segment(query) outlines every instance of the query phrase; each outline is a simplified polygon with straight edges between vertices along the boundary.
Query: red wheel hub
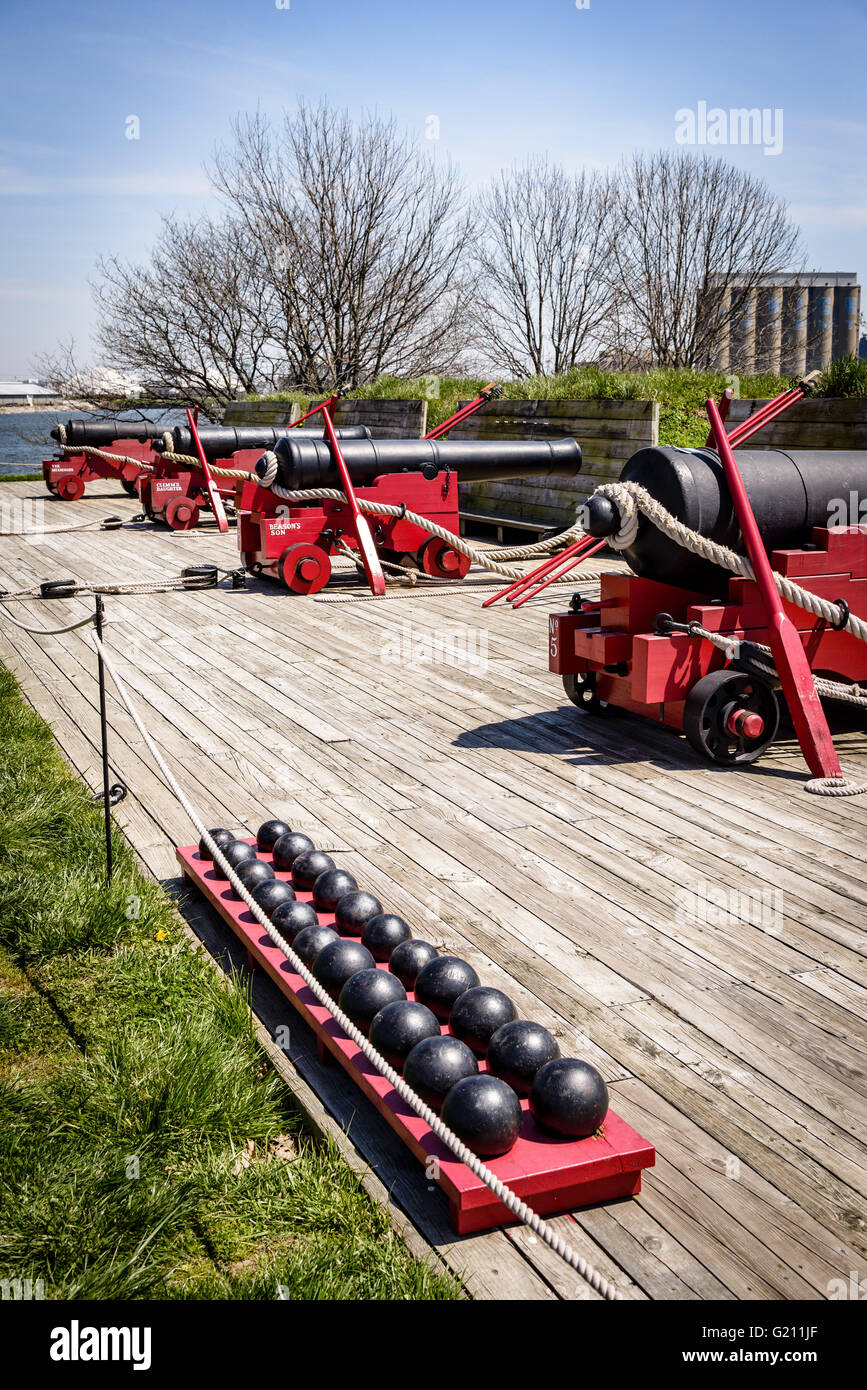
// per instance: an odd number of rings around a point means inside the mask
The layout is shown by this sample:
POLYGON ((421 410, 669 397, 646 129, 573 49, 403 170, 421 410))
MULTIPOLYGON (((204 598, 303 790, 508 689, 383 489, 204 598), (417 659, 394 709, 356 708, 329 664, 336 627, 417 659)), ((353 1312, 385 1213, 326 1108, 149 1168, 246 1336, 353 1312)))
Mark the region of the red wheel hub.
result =
POLYGON ((200 513, 197 506, 191 499, 184 497, 174 497, 168 503, 165 510, 165 518, 167 523, 172 529, 183 530, 192 529, 197 525, 200 513))
POLYGON ((298 542, 286 548, 277 563, 277 573, 283 584, 292 592, 303 594, 310 594, 318 592, 326 585, 331 574, 331 566, 329 558, 325 551, 311 543, 298 542))
POLYGON ((752 740, 760 738, 764 731, 764 721, 759 713, 743 709, 735 709, 729 714, 726 724, 728 731, 735 737, 742 737, 752 740))
POLYGON ((419 561, 424 572, 433 577, 442 578, 462 579, 470 569, 470 559, 454 549, 441 539, 434 536, 423 546, 419 554, 419 561))
POLYGON ((60 480, 57 486, 57 493, 64 500, 78 500, 83 496, 85 489, 85 484, 83 479, 78 475, 71 475, 60 480))

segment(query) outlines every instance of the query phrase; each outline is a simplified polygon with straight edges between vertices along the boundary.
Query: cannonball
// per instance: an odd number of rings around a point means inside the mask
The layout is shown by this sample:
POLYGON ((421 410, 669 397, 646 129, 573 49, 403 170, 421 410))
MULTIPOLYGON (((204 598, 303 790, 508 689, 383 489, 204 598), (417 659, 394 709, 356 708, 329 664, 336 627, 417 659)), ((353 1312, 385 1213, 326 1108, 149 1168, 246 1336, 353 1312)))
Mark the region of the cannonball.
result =
POLYGON ((402 943, 411 939, 411 929, 401 917, 391 913, 383 913, 380 907, 379 915, 372 915, 366 923, 362 932, 362 942, 372 953, 377 961, 388 961, 396 947, 402 943))
POLYGON ((480 982, 477 973, 468 963, 456 956, 444 955, 432 960, 420 970, 415 983, 416 999, 430 1008, 439 1019, 446 1020, 459 996, 468 990, 479 986, 480 982))
POLYGON ((348 892, 340 898, 336 906, 335 917, 337 925, 343 934, 349 936, 362 936, 367 923, 382 912, 382 905, 374 895, 364 890, 348 892))
POLYGON ((340 938, 325 946, 316 958, 313 965, 313 973, 315 977, 333 999, 337 1000, 344 985, 355 973, 373 967, 375 963, 370 953, 359 942, 340 938))
POLYGON ((346 895, 357 891, 358 885, 354 877, 345 870, 331 867, 319 874, 313 883, 313 902, 319 912, 333 912, 340 900, 346 895))
POLYGON ((492 1157, 502 1155, 512 1148, 520 1133, 523 1117, 520 1101, 514 1090, 502 1080, 489 1074, 480 1074, 459 1080, 448 1092, 442 1105, 442 1120, 479 1157, 492 1157))
POLYGON ((406 1058, 415 1045, 423 1039, 441 1036, 440 1024, 431 1011, 424 1006, 413 1001, 405 1000, 387 1004, 376 1014, 371 1023, 369 1036, 372 1043, 388 1062, 398 1071, 402 1070, 406 1058))
POLYGON ((300 855, 311 851, 315 848, 313 842, 305 835, 300 832, 294 831, 283 835, 275 842, 272 848, 273 861, 275 868, 281 871, 291 870, 295 861, 300 855))
POLYGON ((524 1020, 507 1023, 495 1032, 488 1045, 487 1059, 491 1073, 505 1081, 520 1095, 529 1095, 534 1076, 544 1064, 559 1056, 559 1046, 551 1033, 540 1024, 524 1020))
POLYGON ((468 989, 457 998, 449 1017, 449 1026, 452 1034, 468 1044, 476 1055, 482 1056, 486 1055, 491 1037, 500 1027, 516 1019, 517 1011, 511 1000, 497 988, 481 987, 468 989))
POLYGON ((340 1007, 364 1033, 368 1033, 373 1018, 388 1004, 405 1000, 406 996, 404 988, 398 979, 386 971, 374 967, 359 970, 348 979, 340 991, 338 1002, 340 1007))
POLYGON ((292 865, 292 880, 295 887, 303 891, 312 889, 316 879, 320 874, 335 867, 333 859, 326 852, 315 850, 308 850, 297 856, 292 865))
POLYGON ((406 1058, 403 1073, 405 1081, 432 1109, 438 1111, 450 1089, 459 1081, 478 1072, 478 1064, 471 1050, 462 1042, 447 1034, 422 1039, 412 1049, 406 1058))
POLYGON ((413 989, 421 969, 438 956, 436 948, 431 944, 420 939, 413 938, 402 941, 394 948, 389 959, 389 970, 398 977, 407 990, 413 989))
POLYGON ((256 838, 259 849, 265 851, 273 850, 274 845, 278 839, 291 833, 291 826, 279 819, 271 819, 264 822, 258 829, 256 838))
POLYGON ((557 1058, 543 1065, 535 1075, 530 1092, 530 1110, 539 1125, 548 1132, 562 1136, 577 1138, 587 1137, 597 1131, 605 1119, 609 1106, 607 1086, 600 1072, 589 1063, 577 1059, 557 1058))

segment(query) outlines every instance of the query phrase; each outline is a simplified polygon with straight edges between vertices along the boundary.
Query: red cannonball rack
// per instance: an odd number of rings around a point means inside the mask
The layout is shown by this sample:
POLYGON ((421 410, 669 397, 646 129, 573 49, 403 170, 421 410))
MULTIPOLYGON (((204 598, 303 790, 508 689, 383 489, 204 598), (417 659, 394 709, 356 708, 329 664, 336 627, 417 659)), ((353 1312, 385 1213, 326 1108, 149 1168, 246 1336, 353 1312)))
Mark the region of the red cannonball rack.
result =
MULTIPOLYGON (((210 861, 203 860, 196 845, 176 850, 184 879, 199 889, 245 945, 252 962, 264 969, 316 1035, 320 1056, 331 1056, 339 1062, 394 1130, 423 1164, 435 1157, 439 1170, 435 1179, 448 1197, 451 1223, 460 1235, 510 1224, 515 1219, 488 1187, 448 1150, 339 1027, 242 902, 235 898, 229 884, 217 879, 210 861)), ((525 1119, 518 1141, 506 1155, 485 1161, 493 1172, 541 1215, 550 1215, 639 1193, 642 1169, 655 1163, 655 1149, 610 1109, 600 1134, 580 1140, 561 1140, 543 1133, 531 1116, 526 1098, 521 1101, 525 1119)), ((333 914, 317 913, 320 923, 337 929, 333 914)), ((296 890, 298 900, 312 902, 312 893, 296 890)), ((272 864, 272 854, 259 850, 259 858, 272 864)), ((275 872, 277 878, 291 883, 291 873, 275 872)), ((487 1062, 480 1058, 480 1071, 487 1070, 487 1062)))

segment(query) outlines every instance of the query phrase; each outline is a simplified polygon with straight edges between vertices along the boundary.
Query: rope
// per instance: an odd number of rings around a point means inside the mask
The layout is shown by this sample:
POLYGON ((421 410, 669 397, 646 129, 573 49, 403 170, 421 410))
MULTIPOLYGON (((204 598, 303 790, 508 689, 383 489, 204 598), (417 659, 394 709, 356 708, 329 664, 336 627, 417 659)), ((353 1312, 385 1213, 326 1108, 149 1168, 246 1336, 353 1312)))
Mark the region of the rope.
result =
MULTIPOLYGON (((684 548, 717 566, 754 581, 754 573, 747 558, 691 530, 670 513, 644 488, 633 482, 616 482, 601 485, 594 495, 603 495, 615 503, 620 517, 619 530, 608 542, 616 550, 626 550, 636 539, 640 522, 639 513, 643 513, 657 529, 684 548)), ((867 641, 867 622, 837 604, 824 599, 772 570, 775 585, 783 598, 839 630, 847 630, 860 641, 867 641)), ((815 795, 852 796, 867 793, 867 786, 844 776, 831 778, 812 778, 805 783, 805 790, 815 795)), ((814 677, 817 693, 863 705, 862 697, 838 683, 814 677)), ((720 634, 712 634, 694 623, 695 634, 720 645, 716 638, 721 637, 724 650, 730 651, 731 642, 720 634)), ((777 679, 776 668, 766 667, 767 672, 777 679)))
POLYGON ((98 458, 108 462, 126 464, 131 464, 143 472, 152 472, 154 466, 137 458, 118 454, 114 454, 89 445, 67 445, 61 442, 60 448, 65 456, 83 455, 98 458))
POLYGON ((120 517, 108 517, 99 519, 65 525, 39 527, 29 530, 0 530, 0 536, 9 537, 16 536, 27 537, 81 531, 93 528, 104 529, 117 529, 123 523, 120 517))
POLYGON ((0 607, 8 621, 18 628, 32 635, 42 636, 47 635, 58 635, 70 632, 94 622, 94 615, 90 614, 83 618, 66 626, 52 629, 36 628, 28 626, 17 619, 0 607))
POLYGON ((327 993, 252 897, 227 861, 188 799, 144 726, 104 645, 94 631, 91 636, 93 645, 102 658, 113 679, 124 705, 171 789, 237 894, 320 1003, 327 1008, 342 1030, 430 1128, 476 1176, 482 1180, 519 1220, 526 1224, 604 1298, 613 1301, 623 1300, 620 1290, 596 1270, 486 1166, 413 1091, 327 993))
MULTIPOLYGON (((603 495, 615 502, 621 517, 621 529, 608 543, 615 549, 625 549, 634 542, 638 528, 640 511, 664 534, 685 548, 714 564, 753 581, 755 576, 747 558, 692 531, 668 512, 640 485, 630 482, 601 484, 595 495, 603 495)), ((845 614, 838 605, 804 589, 786 577, 772 572, 778 590, 784 599, 822 619, 830 625, 850 632, 861 641, 867 641, 867 622, 851 613, 845 614)))

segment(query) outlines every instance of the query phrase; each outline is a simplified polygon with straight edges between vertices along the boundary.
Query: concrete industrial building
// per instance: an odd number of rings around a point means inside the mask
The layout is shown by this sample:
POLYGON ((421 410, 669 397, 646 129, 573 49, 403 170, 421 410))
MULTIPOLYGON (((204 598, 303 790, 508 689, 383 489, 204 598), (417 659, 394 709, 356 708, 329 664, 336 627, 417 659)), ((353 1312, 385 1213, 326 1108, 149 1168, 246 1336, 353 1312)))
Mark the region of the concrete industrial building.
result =
MULTIPOLYGON (((741 313, 721 335, 718 351, 711 365, 717 370, 737 372, 747 375, 766 371, 795 376, 826 366, 833 360, 859 353, 860 291, 855 272, 783 272, 765 275, 746 292, 741 313)), ((707 293, 723 296, 723 308, 727 318, 733 299, 741 296, 744 280, 732 277, 724 290, 715 290, 711 276, 707 293)))

